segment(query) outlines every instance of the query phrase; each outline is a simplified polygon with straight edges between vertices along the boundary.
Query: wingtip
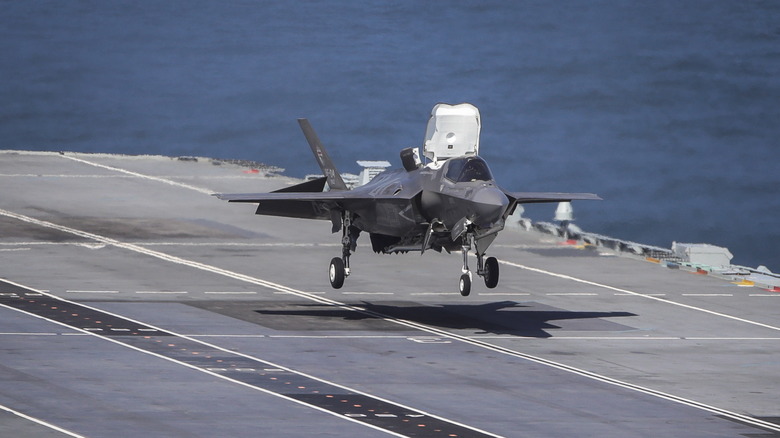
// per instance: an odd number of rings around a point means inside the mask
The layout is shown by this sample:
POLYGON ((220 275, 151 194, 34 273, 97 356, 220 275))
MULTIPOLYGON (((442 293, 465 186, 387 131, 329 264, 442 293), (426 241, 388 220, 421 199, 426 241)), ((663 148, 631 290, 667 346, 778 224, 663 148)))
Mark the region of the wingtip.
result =
POLYGON ((212 193, 211 196, 215 197, 220 200, 227 200, 228 202, 232 202, 229 194, 221 193, 212 193))
POLYGON ((577 195, 579 196, 573 197, 571 201, 578 200, 596 200, 600 201, 604 199, 599 196, 599 195, 592 193, 582 193, 577 195))

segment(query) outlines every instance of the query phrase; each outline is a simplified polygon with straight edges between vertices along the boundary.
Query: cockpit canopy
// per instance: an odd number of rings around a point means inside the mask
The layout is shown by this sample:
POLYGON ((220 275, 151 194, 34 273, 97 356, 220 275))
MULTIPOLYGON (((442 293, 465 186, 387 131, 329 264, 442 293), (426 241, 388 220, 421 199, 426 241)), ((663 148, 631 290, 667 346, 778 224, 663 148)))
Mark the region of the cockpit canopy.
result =
POLYGON ((446 178, 454 182, 490 181, 493 179, 492 175, 485 161, 476 155, 471 157, 465 157, 453 158, 447 161, 447 169, 445 175, 446 178))

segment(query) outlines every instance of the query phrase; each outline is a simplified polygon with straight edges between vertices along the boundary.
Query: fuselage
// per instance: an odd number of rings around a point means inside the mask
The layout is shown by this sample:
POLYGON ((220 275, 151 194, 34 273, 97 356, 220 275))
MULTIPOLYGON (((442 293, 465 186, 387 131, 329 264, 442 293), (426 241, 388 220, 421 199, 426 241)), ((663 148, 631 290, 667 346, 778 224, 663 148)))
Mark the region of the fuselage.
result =
POLYGON ((389 170, 377 175, 370 183, 355 189, 371 196, 399 196, 399 205, 394 205, 390 209, 385 203, 381 207, 376 204, 357 211, 358 216, 353 224, 364 231, 398 237, 410 237, 424 233, 432 223, 436 232, 450 231, 465 219, 476 228, 485 230, 503 226, 504 215, 509 204, 508 198, 497 186, 484 160, 477 156, 452 158, 437 168, 424 167, 410 171, 402 169, 389 170), (415 197, 404 196, 417 193, 415 197))

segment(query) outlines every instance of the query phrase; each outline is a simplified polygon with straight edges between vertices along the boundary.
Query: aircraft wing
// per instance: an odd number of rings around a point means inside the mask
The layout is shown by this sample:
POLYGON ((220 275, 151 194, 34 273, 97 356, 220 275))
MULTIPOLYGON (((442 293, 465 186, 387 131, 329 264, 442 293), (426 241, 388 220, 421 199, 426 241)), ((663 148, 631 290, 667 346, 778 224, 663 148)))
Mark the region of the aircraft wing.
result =
POLYGON ((231 202, 258 203, 256 214, 311 219, 317 219, 334 220, 331 212, 339 212, 347 210, 358 213, 362 210, 369 209, 375 210, 378 205, 401 205, 408 204, 416 193, 407 195, 401 194, 396 195, 388 194, 371 194, 358 190, 348 191, 308 192, 283 192, 236 194, 215 194, 217 198, 231 202))
POLYGON ((293 192, 261 193, 229 194, 215 194, 217 198, 231 202, 252 203, 259 204, 255 214, 311 219, 331 219, 331 210, 338 210, 338 202, 345 202, 347 192, 334 191, 334 192, 303 193, 293 192))
POLYGON ((504 220, 513 213, 518 204, 533 203, 565 202, 569 202, 573 200, 603 200, 598 195, 590 193, 566 193, 544 192, 511 192, 504 190, 505 195, 509 198, 510 203, 504 215, 504 220))
POLYGON ((573 200, 603 200, 598 195, 590 193, 566 193, 544 192, 511 192, 505 191, 505 193, 515 204, 532 203, 559 202, 569 202, 573 200))

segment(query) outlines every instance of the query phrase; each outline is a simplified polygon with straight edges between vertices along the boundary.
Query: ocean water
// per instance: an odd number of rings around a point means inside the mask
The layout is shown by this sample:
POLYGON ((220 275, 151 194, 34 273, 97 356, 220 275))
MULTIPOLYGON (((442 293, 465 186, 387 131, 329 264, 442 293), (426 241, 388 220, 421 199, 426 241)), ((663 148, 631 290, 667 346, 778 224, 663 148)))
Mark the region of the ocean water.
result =
MULTIPOLYGON (((308 117, 343 172, 358 172, 357 159, 386 159, 399 166, 398 150, 421 144, 430 110, 438 102, 471 102, 480 108, 483 122, 481 150, 501 186, 516 191, 586 191, 599 193, 605 201, 574 203, 576 223, 588 231, 665 247, 674 241, 710 243, 729 247, 737 264, 780 270, 780 149, 780 3, 772 1, 561 1, 294 1, 52 1, 4 2, 0 14, 0 148, 141 154, 188 155, 256 160, 286 168, 290 176, 317 172, 295 118, 308 117)), ((527 206, 526 217, 550 221, 554 206, 527 206)))

